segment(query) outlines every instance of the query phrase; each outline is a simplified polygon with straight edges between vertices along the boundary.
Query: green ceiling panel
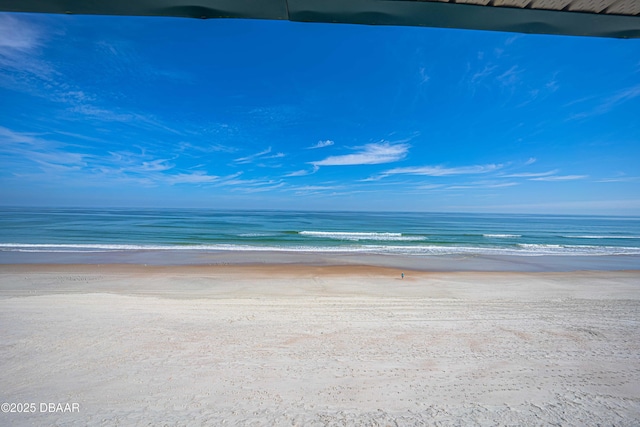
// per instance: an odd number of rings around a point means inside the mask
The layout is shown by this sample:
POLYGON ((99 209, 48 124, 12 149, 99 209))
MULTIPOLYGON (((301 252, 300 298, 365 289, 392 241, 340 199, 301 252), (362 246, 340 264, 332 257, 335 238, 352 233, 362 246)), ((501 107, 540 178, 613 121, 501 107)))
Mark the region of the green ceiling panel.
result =
POLYGON ((388 0, 170 0, 0 0, 0 11, 87 14, 185 17, 206 19, 211 18, 241 18, 287 20, 302 22, 344 23, 372 25, 397 25, 454 28, 531 33, 628 38, 640 38, 640 17, 637 13, 637 0, 617 0, 609 7, 579 12, 569 11, 572 2, 580 0, 544 0, 532 0, 522 7, 493 6, 493 0, 487 6, 439 1, 388 0), (623 15, 618 11, 630 11, 623 15), (557 6, 558 10, 550 10, 557 6))

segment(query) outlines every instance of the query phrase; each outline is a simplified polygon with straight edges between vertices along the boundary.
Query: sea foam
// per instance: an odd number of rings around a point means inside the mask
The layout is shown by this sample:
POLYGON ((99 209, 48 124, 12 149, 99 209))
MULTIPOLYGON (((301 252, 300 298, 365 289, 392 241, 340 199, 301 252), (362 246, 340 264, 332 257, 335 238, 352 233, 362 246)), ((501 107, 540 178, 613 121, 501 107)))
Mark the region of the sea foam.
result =
POLYGON ((315 238, 322 238, 340 240, 361 241, 359 240, 380 241, 421 241, 426 240, 426 236, 417 236, 403 235, 402 233, 380 232, 344 232, 322 231, 301 231, 297 234, 304 236, 307 236, 315 238))

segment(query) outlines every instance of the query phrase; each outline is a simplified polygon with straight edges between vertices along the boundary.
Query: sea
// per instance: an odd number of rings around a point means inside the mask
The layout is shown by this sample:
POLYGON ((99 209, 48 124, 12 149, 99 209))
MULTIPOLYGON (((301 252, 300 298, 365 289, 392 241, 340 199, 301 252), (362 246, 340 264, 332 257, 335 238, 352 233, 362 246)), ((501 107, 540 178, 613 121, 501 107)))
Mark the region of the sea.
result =
POLYGON ((531 265, 533 259, 566 259, 579 260, 579 267, 597 266, 601 269, 640 269, 640 217, 501 214, 365 212, 326 212, 255 210, 156 209, 104 208, 0 208, 0 263, 43 262, 146 262, 168 264, 236 262, 242 263, 278 261, 359 262, 363 260, 402 259, 399 265, 414 266, 422 261, 476 259, 468 269, 496 259, 531 265))

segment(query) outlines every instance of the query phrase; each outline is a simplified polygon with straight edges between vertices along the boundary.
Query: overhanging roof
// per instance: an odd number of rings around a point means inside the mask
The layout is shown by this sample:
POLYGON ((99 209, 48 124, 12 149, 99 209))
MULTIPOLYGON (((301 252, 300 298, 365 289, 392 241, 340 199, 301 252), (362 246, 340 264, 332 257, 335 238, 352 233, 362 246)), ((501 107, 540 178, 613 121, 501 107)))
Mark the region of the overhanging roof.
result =
POLYGON ((116 15, 164 16, 199 18, 240 18, 286 20, 301 22, 312 22, 441 27, 530 33, 629 38, 640 38, 640 0, 0 0, 0 11, 116 15))

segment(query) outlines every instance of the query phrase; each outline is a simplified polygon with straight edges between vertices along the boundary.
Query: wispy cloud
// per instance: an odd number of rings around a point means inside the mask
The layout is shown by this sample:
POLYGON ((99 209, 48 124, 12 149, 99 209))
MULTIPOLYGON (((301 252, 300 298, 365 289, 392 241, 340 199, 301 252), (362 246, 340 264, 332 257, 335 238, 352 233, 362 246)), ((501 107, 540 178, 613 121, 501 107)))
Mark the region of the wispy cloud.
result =
POLYGON ((0 126, 0 139, 3 143, 3 145, 16 144, 39 145, 43 142, 37 138, 37 134, 31 133, 17 132, 2 126, 0 126))
POLYGON ((512 86, 518 82, 520 78, 519 76, 523 71, 517 66, 512 66, 511 68, 505 71, 496 77, 496 79, 501 85, 506 86, 512 86))
POLYGON ((554 78, 545 84, 545 89, 552 93, 557 91, 560 87, 555 75, 554 78))
POLYGON ((80 116, 82 120, 93 120, 101 122, 113 122, 124 123, 145 130, 158 130, 182 136, 183 131, 172 128, 159 119, 150 114, 124 110, 99 107, 90 102, 85 102, 81 100, 77 102, 72 101, 66 102, 69 106, 67 112, 80 116))
POLYGON ((595 181, 600 183, 604 183, 625 182, 635 182, 640 181, 640 177, 636 176, 618 176, 620 177, 606 178, 599 180, 595 181))
POLYGON ((218 180, 220 177, 213 175, 209 175, 203 171, 196 171, 192 173, 182 173, 174 175, 167 176, 166 180, 170 184, 199 184, 210 183, 218 180))
POLYGON ((287 184, 281 180, 272 179, 267 177, 262 177, 247 179, 240 178, 245 172, 238 172, 234 174, 222 177, 214 183, 212 185, 219 187, 229 188, 231 191, 249 193, 253 193, 264 192, 277 189, 284 187, 287 184))
POLYGON ((273 180, 252 180, 244 181, 238 180, 233 186, 233 190, 242 192, 247 193, 255 193, 271 191, 282 188, 286 185, 284 182, 273 180))
MULTIPOLYGON (((621 90, 614 94, 606 98, 596 107, 590 110, 572 115, 569 119, 581 119, 595 116, 605 114, 622 104, 635 98, 640 97, 640 85, 635 85, 621 90)), ((581 102, 582 100, 577 101, 581 102)))
POLYGON ((298 170, 284 175, 284 177, 294 177, 305 176, 311 174, 312 172, 308 170, 298 170))
POLYGON ((200 145, 188 142, 184 142, 179 143, 176 151, 182 154, 194 155, 194 153, 205 154, 209 154, 215 152, 231 153, 237 151, 236 148, 220 144, 214 143, 206 143, 200 145))
POLYGON ((528 172, 511 174, 503 175, 503 177, 510 178, 531 178, 544 177, 557 174, 559 170, 555 169, 557 170, 553 170, 545 172, 528 172))
POLYGON ((525 167, 526 166, 530 165, 536 162, 538 160, 534 157, 529 158, 525 163, 525 167))
POLYGON ((567 175, 561 176, 555 175, 553 176, 549 176, 533 178, 529 179, 532 181, 547 181, 551 182, 560 181, 568 181, 579 180, 583 179, 588 178, 588 175, 567 175))
POLYGON ((427 73, 425 68, 424 67, 420 67, 419 71, 419 75, 420 83, 421 85, 429 82, 431 78, 430 77, 427 73))
POLYGON ((52 79, 57 73, 52 66, 39 58, 38 51, 45 45, 44 32, 36 25, 17 15, 0 13, 0 86, 6 87, 13 90, 18 90, 38 95, 41 85, 47 84, 49 93, 51 89, 60 90, 60 84, 52 79))
POLYGON ((171 164, 170 165, 169 160, 165 159, 158 159, 150 161, 143 161, 141 165, 138 169, 141 172, 157 172, 171 169, 175 166, 171 164))
MULTIPOLYGON (((13 176, 38 180, 44 179, 51 181, 113 185, 131 184, 147 186, 185 184, 207 184, 236 178, 238 173, 222 178, 202 170, 190 171, 180 170, 173 162, 174 158, 157 158, 142 147, 139 152, 125 150, 104 152, 96 151, 95 147, 70 144, 49 139, 47 135, 17 132, 0 126, 0 160, 12 170, 13 176)), ((192 167, 199 169, 204 165, 197 165, 192 167)))
POLYGON ((491 76, 497 67, 498 66, 492 65, 486 65, 482 70, 478 71, 471 76, 470 81, 471 84, 477 84, 481 82, 487 78, 491 76))
POLYGON ((102 121, 113 122, 131 122, 142 117, 128 112, 118 112, 108 109, 96 107, 97 106, 81 103, 83 104, 77 104, 70 108, 69 107, 69 112, 81 114, 86 117, 96 118, 102 121))
POLYGON ((331 191, 339 190, 344 188, 344 186, 326 185, 308 185, 306 186, 291 187, 291 191, 292 190, 298 195, 305 195, 316 194, 331 191))
POLYGON ((304 176, 316 173, 319 169, 319 166, 315 166, 310 170, 307 169, 295 171, 284 175, 284 177, 295 177, 304 176))
POLYGON ((487 182, 478 182, 467 184, 458 185, 454 185, 446 187, 447 190, 468 189, 489 189, 510 187, 515 186, 520 184, 513 182, 500 182, 491 181, 487 182))
POLYGON ((309 149, 314 149, 323 148, 334 145, 334 141, 330 140, 325 140, 323 141, 317 141, 319 142, 314 145, 306 148, 309 149))
POLYGON ((272 149, 273 148, 269 147, 268 148, 264 150, 254 154, 248 156, 235 159, 235 162, 239 164, 245 164, 250 163, 258 159, 263 158, 268 154, 272 153, 272 149))
MULTIPOLYGON (((125 108, 113 108, 105 107, 105 99, 113 96, 113 90, 107 91, 95 90, 96 85, 91 85, 92 89, 87 89, 87 85, 80 82, 77 77, 68 75, 64 63, 49 60, 49 49, 57 40, 55 31, 42 24, 36 19, 28 19, 24 16, 0 13, 0 86, 46 99, 51 102, 64 105, 67 109, 61 120, 76 120, 74 114, 82 120, 93 119, 106 122, 120 122, 146 129, 153 128, 177 134, 181 132, 171 128, 151 115, 144 112, 130 111, 125 108)), ((118 54, 118 63, 109 62, 109 58, 115 54, 114 47, 100 53, 111 53, 107 55, 99 55, 102 61, 101 75, 95 78, 118 78, 117 74, 122 70, 126 70, 125 80, 131 81, 130 74, 140 73, 150 66, 138 55, 133 55, 128 61, 122 62, 122 54, 118 54)), ((148 81, 152 73, 146 73, 138 79, 142 82, 148 81)), ((99 42, 98 46, 107 42, 99 42)))
POLYGON ((0 55, 10 55, 14 52, 30 52, 40 46, 42 34, 35 26, 19 18, 15 15, 0 13, 0 55))
POLYGON ((488 164, 486 165, 480 165, 456 167, 432 166, 410 167, 396 168, 386 171, 381 174, 383 176, 402 174, 414 175, 431 176, 435 177, 456 175, 481 174, 493 172, 503 167, 499 164, 488 164))
POLYGON ((425 184, 423 185, 419 185, 415 187, 418 190, 432 190, 442 188, 446 186, 443 184, 425 184))
POLYGON ((365 165, 389 163, 403 159, 407 155, 410 145, 405 143, 398 143, 382 142, 378 143, 371 143, 358 148, 358 152, 346 155, 332 156, 328 157, 322 160, 311 162, 309 163, 318 166, 336 166, 359 165, 365 165))
POLYGON ((144 83, 151 81, 177 81, 183 84, 188 84, 193 83, 193 76, 188 73, 184 67, 167 69, 158 66, 149 61, 145 61, 135 41, 118 37, 113 35, 107 40, 101 40, 95 43, 93 47, 100 58, 102 63, 111 78, 119 79, 123 78, 129 81, 134 81, 144 83))
POLYGON ((86 153, 68 151, 66 145, 56 141, 50 140, 39 134, 18 132, 0 126, 0 156, 3 160, 5 167, 13 169, 15 174, 33 173, 33 165, 37 165, 40 172, 60 172, 78 170, 86 166, 91 156, 86 153))

